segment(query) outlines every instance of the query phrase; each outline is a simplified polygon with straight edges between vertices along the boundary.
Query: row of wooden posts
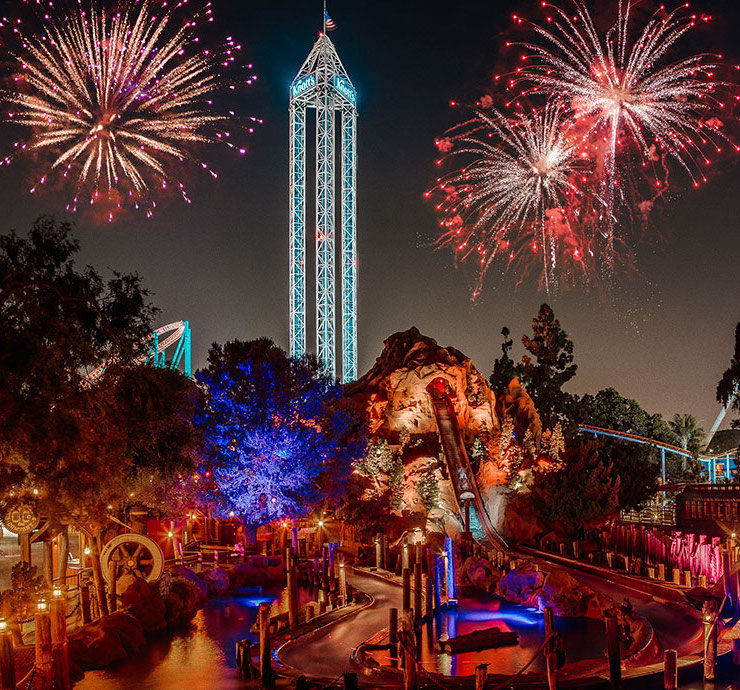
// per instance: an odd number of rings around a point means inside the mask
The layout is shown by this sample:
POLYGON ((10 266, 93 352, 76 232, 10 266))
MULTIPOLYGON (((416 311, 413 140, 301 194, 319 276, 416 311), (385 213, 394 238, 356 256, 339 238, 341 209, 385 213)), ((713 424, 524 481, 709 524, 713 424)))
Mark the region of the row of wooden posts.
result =
MULTIPOLYGON (((37 679, 34 686, 48 690, 67 690, 71 688, 66 621, 66 598, 62 590, 55 590, 50 606, 43 602, 39 602, 35 616, 35 664, 32 672, 37 679)), ((16 669, 12 635, 4 621, 0 626, 0 689, 5 690, 16 690, 16 669)))
MULTIPOLYGON (((286 555, 288 613, 271 619, 271 604, 260 603, 258 620, 260 633, 259 672, 252 667, 252 643, 248 639, 237 643, 236 658, 239 676, 246 679, 261 677, 263 687, 274 687, 275 677, 271 662, 271 633, 280 630, 283 622, 285 629, 293 629, 303 622, 308 622, 312 616, 352 602, 352 589, 346 582, 344 560, 341 551, 336 558, 337 544, 325 544, 320 558, 314 558, 311 567, 303 575, 304 582, 316 592, 316 601, 308 604, 304 621, 299 621, 298 584, 301 575, 292 548, 287 546, 286 555)), ((393 664, 401 663, 404 674, 404 690, 418 688, 418 675, 425 672, 418 664, 421 631, 424 625, 431 632, 435 615, 442 610, 442 559, 418 542, 413 550, 407 543, 401 552, 402 590, 402 615, 399 628, 399 609, 389 608, 388 646, 393 664)), ((545 642, 543 646, 549 690, 558 690, 557 672, 563 665, 562 642, 555 630, 553 608, 545 607, 545 642)), ((704 606, 704 678, 714 680, 716 663, 718 631, 717 624, 719 612, 715 601, 707 601, 704 606)), ((615 614, 606 611, 605 620, 609 677, 612 689, 621 687, 621 657, 618 620, 615 614)), ((664 689, 671 690, 677 689, 678 658, 676 650, 664 650, 664 689)), ((495 551, 488 556, 500 568, 514 569, 519 563, 500 551, 495 551)), ((376 542, 376 566, 383 570, 387 562, 387 543, 382 536, 376 542)), ((486 664, 481 664, 475 670, 475 690, 484 688, 488 674, 486 664)), ((344 688, 355 688, 357 681, 355 674, 344 674, 344 688)), ((740 643, 732 659, 740 664, 740 643)), ((309 687, 299 678, 296 687, 309 687)), ((448 597, 451 589, 447 581, 444 590, 448 597)), ((5 656, 0 646, 0 660, 5 656)), ((445 569, 445 581, 449 570, 445 569)))
MULTIPOLYGON (((337 543, 323 545, 321 556, 312 559, 306 572, 298 569, 298 560, 291 544, 286 547, 285 555, 288 611, 271 617, 272 604, 264 602, 259 605, 258 622, 260 641, 258 671, 252 667, 252 642, 248 640, 238 641, 236 647, 236 663, 239 677, 249 679, 261 677, 263 687, 274 687, 274 675, 271 662, 271 635, 275 632, 291 630, 327 612, 353 603, 354 593, 351 585, 346 582, 346 567, 343 552, 339 550, 337 543), (300 579, 314 594, 315 600, 306 604, 302 612, 299 606, 299 583, 300 579)), ((354 674, 344 674, 351 677, 345 680, 345 687, 356 687, 356 677, 351 685, 354 674)))

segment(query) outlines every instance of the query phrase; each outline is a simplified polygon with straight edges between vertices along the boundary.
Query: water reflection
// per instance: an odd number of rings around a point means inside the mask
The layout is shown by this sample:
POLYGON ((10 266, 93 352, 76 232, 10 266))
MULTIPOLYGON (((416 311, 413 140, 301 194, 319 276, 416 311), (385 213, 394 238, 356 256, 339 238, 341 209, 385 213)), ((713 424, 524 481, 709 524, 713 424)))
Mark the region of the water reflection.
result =
POLYGON ((256 620, 259 603, 280 600, 280 589, 263 591, 260 587, 240 590, 234 595, 212 599, 196 616, 191 629, 170 639, 158 640, 149 645, 137 656, 122 662, 104 671, 88 672, 84 680, 75 687, 84 689, 103 688, 112 690, 185 688, 189 690, 221 689, 245 687, 236 677, 235 664, 235 647, 238 640, 249 638, 258 639, 248 631, 256 620))
MULTIPOLYGON (((460 597, 458 608, 447 611, 436 617, 432 632, 427 625, 421 636, 422 662, 428 670, 448 675, 473 675, 477 665, 487 662, 490 673, 514 674, 530 661, 544 640, 544 615, 531 608, 509 603, 491 595, 477 598, 460 597), (503 631, 516 631, 519 635, 519 645, 458 654, 437 654, 434 650, 434 642, 444 635, 452 637, 495 627, 503 631)), ((555 619, 556 630, 562 634, 568 663, 590 658, 603 658, 605 646, 604 626, 600 621, 581 619, 555 619)), ((528 670, 534 672, 545 672, 544 656, 539 655, 528 670)), ((383 663, 388 663, 387 654, 380 652, 375 656, 383 663)))

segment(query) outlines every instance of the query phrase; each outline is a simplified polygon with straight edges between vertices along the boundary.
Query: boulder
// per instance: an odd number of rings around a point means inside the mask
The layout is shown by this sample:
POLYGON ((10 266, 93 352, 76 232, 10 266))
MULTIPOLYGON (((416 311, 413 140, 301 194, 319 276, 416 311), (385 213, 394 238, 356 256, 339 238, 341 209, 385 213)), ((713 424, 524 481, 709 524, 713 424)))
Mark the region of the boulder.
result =
POLYGON ((200 575, 200 579, 207 584, 208 596, 221 596, 229 589, 230 581, 228 572, 222 568, 216 568, 205 572, 200 575))
POLYGON ((84 626, 80 630, 69 637, 69 652, 72 662, 83 670, 103 669, 113 663, 124 659, 135 654, 147 643, 141 623, 133 616, 127 612, 119 611, 84 626))
POLYGON ((181 577, 190 581, 200 592, 203 600, 207 599, 209 590, 208 585, 201 577, 192 570, 184 566, 177 565, 170 568, 170 572, 173 577, 181 577))
POLYGON ((529 606, 537 607, 539 597, 545 578, 544 573, 536 569, 531 563, 525 562, 518 567, 501 577, 497 585, 497 592, 508 601, 529 606))
POLYGON ((546 577, 539 596, 540 608, 552 606, 556 616, 567 617, 580 617, 585 616, 589 609, 589 602, 596 595, 591 589, 581 584, 564 570, 557 568, 553 568, 546 577))
POLYGON ((477 559, 472 557, 468 557, 462 567, 463 577, 463 582, 470 585, 476 589, 487 592, 495 591, 499 577, 489 561, 484 558, 477 559))
POLYGON ((198 611, 205 603, 208 586, 200 580, 200 587, 190 578, 179 575, 174 575, 168 578, 162 578, 159 583, 159 590, 164 599, 166 610, 165 614, 169 626, 174 627, 184 625, 190 622, 198 611))
POLYGON ((152 586, 143 579, 136 578, 123 593, 121 607, 139 621, 145 633, 150 634, 158 632, 167 627, 166 606, 164 599, 152 586))

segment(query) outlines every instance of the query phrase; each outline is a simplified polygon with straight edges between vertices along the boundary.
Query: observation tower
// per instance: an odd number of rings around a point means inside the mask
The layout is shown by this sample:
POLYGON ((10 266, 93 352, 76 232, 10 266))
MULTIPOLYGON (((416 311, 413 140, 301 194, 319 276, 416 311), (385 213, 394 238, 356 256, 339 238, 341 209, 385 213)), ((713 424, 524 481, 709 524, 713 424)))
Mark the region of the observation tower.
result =
POLYGON ((357 162, 356 139, 357 119, 356 92, 332 42, 326 34, 328 16, 325 11, 324 28, 290 87, 290 356, 302 356, 307 348, 306 302, 307 296, 306 271, 307 161, 306 149, 307 111, 315 110, 315 177, 308 181, 315 183, 316 327, 316 352, 326 374, 348 382, 357 378, 357 331, 356 172, 357 162), (341 322, 340 362, 337 361, 337 316, 341 322), (336 244, 336 214, 340 217, 338 258, 336 244), (340 289, 336 285, 337 263, 340 271, 340 289), (341 128, 341 140, 337 151, 337 128, 341 128), (338 189, 335 170, 338 164, 340 173, 338 189))

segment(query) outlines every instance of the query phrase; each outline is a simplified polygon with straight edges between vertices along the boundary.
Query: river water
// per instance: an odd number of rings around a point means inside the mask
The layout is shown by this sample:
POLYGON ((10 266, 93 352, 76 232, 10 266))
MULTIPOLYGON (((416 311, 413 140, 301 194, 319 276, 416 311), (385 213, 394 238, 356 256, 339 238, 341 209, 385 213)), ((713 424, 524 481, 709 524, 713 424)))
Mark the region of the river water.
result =
MULTIPOLYGON (((195 618, 191 629, 170 639, 158 640, 147 646, 137 657, 122 662, 104 671, 89 672, 76 687, 85 690, 101 688, 113 690, 168 690, 172 689, 203 690, 236 688, 245 686, 235 676, 235 647, 238 640, 253 636, 249 633, 261 602, 271 602, 280 599, 280 590, 241 589, 237 594, 210 600, 195 618)), ((544 639, 544 616, 535 610, 505 602, 495 597, 462 598, 458 609, 446 612, 437 618, 435 636, 445 633, 450 637, 495 626, 503 630, 513 630, 519 633, 519 645, 480 652, 454 655, 436 655, 429 644, 424 647, 423 660, 427 668, 449 675, 472 675, 477 664, 488 663, 491 672, 513 674, 531 659, 544 639)), ((556 619, 556 628, 564 634, 568 662, 589 658, 603 657, 604 641, 603 626, 597 621, 556 619)), ((542 654, 529 669, 543 671, 542 654)))
POLYGON ((75 688, 83 690, 102 688, 113 690, 215 690, 244 687, 244 683, 238 680, 235 668, 235 647, 238 640, 249 638, 257 639, 248 632, 256 619, 259 603, 280 600, 280 590, 265 590, 254 588, 241 590, 233 595, 211 599, 196 616, 191 629, 170 639, 158 640, 144 648, 138 656, 119 663, 106 670, 89 672, 75 688))

